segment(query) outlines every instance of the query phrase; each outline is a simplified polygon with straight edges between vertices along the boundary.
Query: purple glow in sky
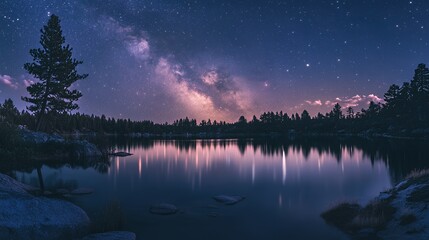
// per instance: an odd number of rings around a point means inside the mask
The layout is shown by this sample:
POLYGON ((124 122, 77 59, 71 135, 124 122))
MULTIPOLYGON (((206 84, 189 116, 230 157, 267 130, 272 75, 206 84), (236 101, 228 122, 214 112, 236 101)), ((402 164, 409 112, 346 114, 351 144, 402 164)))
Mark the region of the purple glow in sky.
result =
POLYGON ((29 49, 39 47, 40 30, 52 13, 60 17, 66 42, 72 46, 74 57, 85 62, 79 68, 80 73, 89 73, 89 77, 75 86, 84 94, 79 102, 80 112, 113 117, 164 122, 187 116, 191 118, 236 121, 241 114, 248 118, 266 111, 301 112, 305 108, 313 115, 328 112, 337 101, 344 107, 353 107, 356 112, 367 105, 370 100, 379 101, 390 85, 410 80, 418 63, 425 63, 429 54, 428 39, 429 3, 425 1, 374 0, 354 1, 314 1, 310 0, 298 1, 197 1, 78 0, 73 1, 37 0, 2 0, 0 4, 0 101, 10 97, 21 110, 26 106, 19 98, 26 94, 25 87, 37 80, 28 75, 23 68, 23 64, 30 61, 29 49))

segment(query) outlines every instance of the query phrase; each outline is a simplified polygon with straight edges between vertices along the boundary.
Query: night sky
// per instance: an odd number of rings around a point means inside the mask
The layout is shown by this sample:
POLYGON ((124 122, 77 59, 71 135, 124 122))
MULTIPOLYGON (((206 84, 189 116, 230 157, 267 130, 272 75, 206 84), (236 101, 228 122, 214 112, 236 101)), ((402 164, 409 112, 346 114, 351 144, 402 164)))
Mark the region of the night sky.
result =
POLYGON ((96 0, 77 0, 71 1, 49 0, 0 0, 0 101, 11 97, 19 109, 25 109, 25 104, 19 97, 26 94, 25 86, 36 80, 25 72, 23 64, 32 60, 28 49, 39 48, 40 29, 46 24, 50 14, 59 15, 66 40, 73 48, 74 57, 85 62, 79 67, 79 73, 88 73, 89 77, 73 86, 83 92, 83 97, 79 100, 80 112, 118 118, 147 119, 157 122, 164 122, 187 116, 191 118, 236 121, 241 114, 249 118, 254 114, 258 116, 265 111, 301 112, 306 108, 312 116, 318 112, 326 113, 338 101, 343 107, 352 106, 357 112, 371 100, 379 101, 390 85, 410 80, 418 63, 426 63, 429 55, 429 1, 369 0, 328 1, 318 0, 251 1, 213 0, 180 1, 96 0))

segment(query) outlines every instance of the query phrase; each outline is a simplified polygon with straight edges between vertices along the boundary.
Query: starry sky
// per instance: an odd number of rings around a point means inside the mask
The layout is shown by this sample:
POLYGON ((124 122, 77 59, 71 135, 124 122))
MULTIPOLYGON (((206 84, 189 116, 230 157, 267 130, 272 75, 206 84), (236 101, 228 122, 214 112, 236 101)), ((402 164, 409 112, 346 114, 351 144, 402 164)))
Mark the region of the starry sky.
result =
POLYGON ((79 73, 88 73, 90 77, 77 83, 73 87, 82 91, 83 97, 79 100, 80 112, 118 118, 130 118, 134 120, 172 121, 186 116, 199 120, 208 119, 236 121, 241 114, 248 118, 266 111, 301 112, 306 108, 312 116, 319 112, 326 113, 337 101, 344 107, 352 106, 357 112, 371 101, 380 101, 390 84, 400 84, 411 79, 417 64, 426 62, 429 55, 429 2, 425 0, 404 1, 400 0, 285 0, 281 1, 259 0, 156 0, 151 1, 141 0, 0 0, 0 101, 11 97, 19 109, 25 109, 25 104, 19 97, 26 95, 25 87, 37 80, 24 71, 23 64, 32 60, 28 49, 39 47, 40 30, 51 14, 59 15, 66 42, 73 47, 73 57, 85 61, 79 68, 79 73))

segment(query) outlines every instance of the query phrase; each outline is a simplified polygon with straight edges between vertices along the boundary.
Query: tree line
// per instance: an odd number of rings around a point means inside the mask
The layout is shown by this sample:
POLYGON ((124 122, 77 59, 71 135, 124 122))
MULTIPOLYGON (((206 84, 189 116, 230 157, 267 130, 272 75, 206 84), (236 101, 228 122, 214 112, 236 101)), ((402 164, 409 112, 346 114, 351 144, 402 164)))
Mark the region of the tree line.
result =
MULTIPOLYGON (((49 121, 49 131, 55 131, 63 133, 71 133, 75 131, 86 132, 116 134, 128 134, 132 133, 145 134, 228 134, 246 134, 301 133, 357 133, 368 131, 387 133, 408 133, 415 132, 428 135, 429 123, 429 69, 423 64, 419 64, 411 81, 405 82, 400 86, 393 84, 384 95, 384 104, 371 102, 368 107, 356 113, 352 107, 343 109, 338 102, 329 113, 323 114, 319 113, 312 117, 307 110, 289 115, 283 112, 264 112, 259 117, 254 116, 248 121, 243 115, 235 123, 230 123, 208 119, 199 122, 195 119, 185 118, 176 120, 172 123, 155 123, 151 121, 133 121, 129 119, 117 119, 104 116, 97 116, 78 113, 71 114, 67 113, 52 113, 46 116, 49 121)), ((37 130, 37 117, 27 111, 19 112, 10 98, 0 105, 0 121, 25 126, 30 129, 37 130)))

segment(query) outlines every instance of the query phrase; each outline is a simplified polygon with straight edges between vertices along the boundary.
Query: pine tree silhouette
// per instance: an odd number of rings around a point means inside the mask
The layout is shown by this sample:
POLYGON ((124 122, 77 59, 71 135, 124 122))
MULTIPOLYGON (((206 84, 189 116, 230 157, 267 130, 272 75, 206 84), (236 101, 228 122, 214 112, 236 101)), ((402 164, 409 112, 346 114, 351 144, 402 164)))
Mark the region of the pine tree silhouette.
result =
POLYGON ((88 74, 78 74, 75 68, 83 62, 72 58, 72 49, 69 45, 65 45, 65 38, 63 37, 59 19, 56 15, 52 15, 47 23, 41 31, 41 35, 40 42, 43 49, 31 49, 30 54, 33 58, 33 62, 24 64, 25 70, 40 80, 26 88, 31 97, 22 97, 23 100, 32 104, 27 108, 37 116, 36 130, 40 130, 43 121, 46 115, 50 113, 65 113, 79 108, 75 102, 83 95, 77 90, 70 90, 71 85, 78 80, 86 78, 88 74))

